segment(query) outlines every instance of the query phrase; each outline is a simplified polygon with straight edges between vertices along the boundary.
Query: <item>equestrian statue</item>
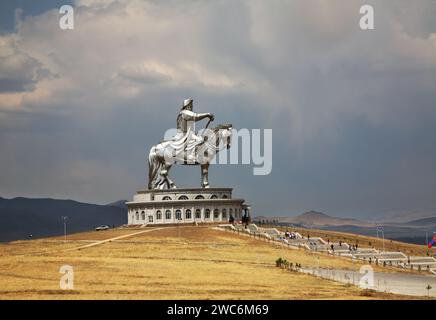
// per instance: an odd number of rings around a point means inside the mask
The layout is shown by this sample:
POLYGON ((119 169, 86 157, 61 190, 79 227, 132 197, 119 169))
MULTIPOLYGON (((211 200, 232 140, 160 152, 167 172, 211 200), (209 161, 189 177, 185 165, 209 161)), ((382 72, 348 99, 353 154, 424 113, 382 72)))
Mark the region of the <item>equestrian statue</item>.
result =
POLYGON ((149 170, 149 176, 148 189, 168 189, 177 188, 175 184, 169 177, 169 172, 173 164, 194 165, 199 165, 201 169, 201 186, 209 189, 208 174, 209 165, 215 156, 217 152, 225 148, 229 149, 231 145, 232 129, 232 124, 218 125, 212 129, 208 129, 210 122, 214 120, 214 115, 210 113, 195 113, 193 110, 193 99, 186 99, 183 103, 182 107, 177 118, 177 132, 171 139, 162 141, 158 144, 151 147, 148 158, 149 170), (200 134, 195 131, 195 123, 207 118, 210 119, 200 134))

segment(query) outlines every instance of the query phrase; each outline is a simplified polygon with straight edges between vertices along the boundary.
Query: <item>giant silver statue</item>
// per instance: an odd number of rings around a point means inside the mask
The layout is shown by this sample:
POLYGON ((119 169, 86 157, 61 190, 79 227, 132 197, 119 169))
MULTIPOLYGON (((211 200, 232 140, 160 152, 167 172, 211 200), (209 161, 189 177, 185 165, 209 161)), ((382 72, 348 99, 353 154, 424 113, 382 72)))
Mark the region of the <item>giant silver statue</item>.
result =
POLYGON ((231 144, 232 125, 228 124, 224 125, 219 125, 211 129, 207 128, 210 122, 214 120, 214 115, 210 113, 197 113, 193 112, 193 99, 186 99, 177 118, 177 132, 175 136, 168 140, 163 141, 151 148, 148 159, 149 165, 149 178, 148 189, 163 189, 176 188, 175 183, 170 179, 168 174, 171 167, 174 163, 178 163, 188 165, 201 165, 201 186, 209 189, 208 172, 209 165, 216 153, 225 148, 229 148, 231 144), (195 123, 206 118, 210 118, 201 135, 195 132, 195 123))

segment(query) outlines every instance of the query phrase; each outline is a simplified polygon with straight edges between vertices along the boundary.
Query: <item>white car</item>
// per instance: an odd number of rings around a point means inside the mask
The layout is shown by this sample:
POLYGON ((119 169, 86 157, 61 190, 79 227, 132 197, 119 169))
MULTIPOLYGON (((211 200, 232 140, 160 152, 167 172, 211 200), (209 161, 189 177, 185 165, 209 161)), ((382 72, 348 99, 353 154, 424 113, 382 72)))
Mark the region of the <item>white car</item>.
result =
POLYGON ((108 225, 103 225, 98 227, 97 228, 96 226, 95 231, 99 231, 111 229, 110 228, 108 225))

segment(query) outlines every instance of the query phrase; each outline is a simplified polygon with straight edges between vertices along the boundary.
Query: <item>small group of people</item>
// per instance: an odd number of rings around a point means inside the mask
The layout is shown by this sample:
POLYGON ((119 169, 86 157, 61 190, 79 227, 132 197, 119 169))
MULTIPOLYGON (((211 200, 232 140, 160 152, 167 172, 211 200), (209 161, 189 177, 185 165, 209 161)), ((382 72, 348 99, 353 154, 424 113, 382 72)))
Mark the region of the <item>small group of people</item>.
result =
MULTIPOLYGON (((349 251, 357 251, 358 249, 358 245, 357 243, 353 245, 349 245, 349 251)), ((334 251, 334 245, 333 242, 330 246, 331 250, 334 251)), ((343 242, 341 241, 338 242, 339 247, 342 247, 343 242)), ((328 244, 330 244, 330 240, 329 239, 327 240, 328 244)))
POLYGON ((285 233, 285 238, 288 239, 295 239, 297 238, 296 233, 292 232, 289 232, 287 229, 285 233))
POLYGON ((357 251, 358 249, 358 244, 357 243, 354 245, 350 245, 349 247, 351 252, 352 251, 357 251))

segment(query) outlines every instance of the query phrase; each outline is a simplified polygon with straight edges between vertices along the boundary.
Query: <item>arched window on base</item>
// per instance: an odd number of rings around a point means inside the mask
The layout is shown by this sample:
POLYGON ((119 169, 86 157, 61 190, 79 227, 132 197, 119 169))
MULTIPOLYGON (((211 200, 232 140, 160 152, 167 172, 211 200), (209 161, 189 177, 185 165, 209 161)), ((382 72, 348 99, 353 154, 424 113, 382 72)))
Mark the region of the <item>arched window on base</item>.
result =
POLYGON ((175 212, 175 217, 177 221, 182 220, 181 210, 177 209, 175 212))
POLYGON ((201 210, 200 209, 196 209, 195 214, 195 218, 197 219, 201 219, 201 210))
POLYGON ((166 220, 170 220, 172 219, 172 215, 171 210, 166 210, 165 214, 165 218, 166 220))
POLYGON ((185 212, 185 218, 190 220, 192 217, 192 213, 190 209, 187 209, 185 212))

